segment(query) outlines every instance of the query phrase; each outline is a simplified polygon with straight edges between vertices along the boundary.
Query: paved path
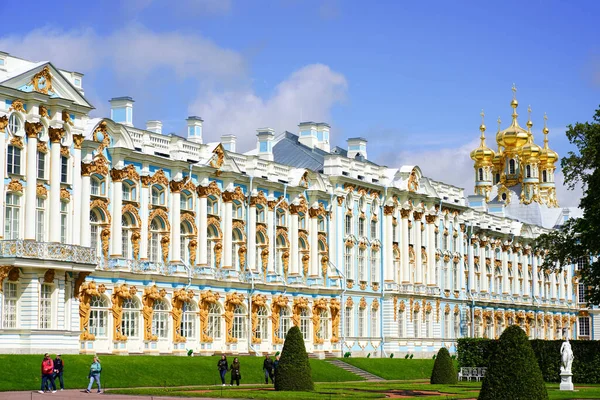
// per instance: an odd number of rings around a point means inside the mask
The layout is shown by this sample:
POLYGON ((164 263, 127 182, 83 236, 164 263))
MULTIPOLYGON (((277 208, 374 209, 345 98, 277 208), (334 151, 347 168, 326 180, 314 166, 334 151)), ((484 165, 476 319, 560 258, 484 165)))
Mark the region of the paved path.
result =
MULTIPOLYGON (((99 394, 94 391, 89 394, 81 390, 66 390, 62 391, 58 391, 55 393, 49 393, 41 394, 36 391, 6 392, 0 392, 0 400, 55 400, 86 399, 91 400, 96 399, 125 400, 181 400, 181 397, 162 397, 143 396, 121 395, 105 393, 99 394)), ((205 400, 208 398, 200 397, 195 397, 192 399, 200 399, 205 400)))

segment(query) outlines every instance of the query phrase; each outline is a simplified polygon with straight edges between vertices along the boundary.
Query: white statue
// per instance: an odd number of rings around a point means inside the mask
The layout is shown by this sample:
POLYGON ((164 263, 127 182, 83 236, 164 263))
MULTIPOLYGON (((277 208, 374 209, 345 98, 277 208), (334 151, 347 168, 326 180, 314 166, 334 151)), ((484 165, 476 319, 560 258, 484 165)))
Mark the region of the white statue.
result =
POLYGON ((571 373, 572 362, 574 358, 570 343, 567 335, 566 341, 562 343, 561 348, 561 373, 571 373))

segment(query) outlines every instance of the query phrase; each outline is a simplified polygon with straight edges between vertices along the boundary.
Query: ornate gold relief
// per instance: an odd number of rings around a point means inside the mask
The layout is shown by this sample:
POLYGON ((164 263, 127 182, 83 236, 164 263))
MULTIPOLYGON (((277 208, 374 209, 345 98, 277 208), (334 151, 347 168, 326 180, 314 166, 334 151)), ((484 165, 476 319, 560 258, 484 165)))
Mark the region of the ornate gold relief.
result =
POLYGON ((71 195, 69 191, 65 188, 61 188, 60 191, 60 199, 67 202, 70 201, 71 195))
POLYGON ((23 101, 19 99, 15 99, 9 108, 8 112, 15 111, 20 112, 26 114, 27 112, 24 107, 24 105, 23 101))
POLYGON ((252 314, 251 318, 252 340, 252 344, 257 344, 261 343, 262 339, 258 337, 257 333, 258 323, 258 312, 260 308, 266 306, 267 297, 261 294, 257 294, 252 297, 252 314))
MULTIPOLYGON (((75 289, 78 289, 80 325, 80 329, 82 332, 80 335, 80 340, 87 341, 95 340, 95 335, 89 333, 89 321, 91 308, 90 303, 92 297, 99 296, 106 291, 103 284, 97 288, 95 282, 91 281, 92 282, 82 282, 78 288, 76 281, 75 289)), ((82 276, 81 271, 79 274, 78 281, 82 276)), ((86 275, 83 275, 84 280, 86 275)))
POLYGON ((43 69, 34 75, 29 83, 29 85, 33 86, 33 90, 40 93, 47 94, 53 92, 52 81, 52 76, 49 68, 46 64, 43 69))
POLYGON ((144 292, 142 298, 143 309, 142 312, 144 320, 144 341, 155 341, 158 339, 157 336, 152 334, 153 307, 156 300, 160 299, 164 299, 166 295, 166 289, 160 289, 159 291, 158 286, 154 285, 144 289, 144 292))
POLYGON ((13 192, 22 193, 23 191, 23 185, 17 179, 13 179, 8 183, 7 187, 7 191, 9 192, 13 192))
POLYGON ((55 270, 53 269, 49 269, 45 272, 44 277, 44 283, 47 283, 51 284, 54 282, 55 274, 55 270))
POLYGON ((173 333, 173 343, 184 343, 188 340, 181 335, 181 322, 183 314, 183 304, 187 302, 191 302, 193 300, 194 294, 193 290, 186 290, 183 288, 174 291, 173 296, 171 301, 172 307, 171 314, 173 321, 174 332, 173 333))
POLYGON ((217 169, 220 169, 223 164, 224 160, 225 153, 222 144, 218 144, 213 151, 213 156, 210 161, 210 166, 217 169))
POLYGON ((236 292, 226 295, 225 306, 225 315, 224 313, 226 328, 226 343, 237 343, 237 338, 233 337, 232 331, 233 327, 234 310, 237 306, 242 304, 244 300, 244 295, 236 292))
POLYGON ((298 298, 294 298, 293 302, 292 311, 292 321, 293 325, 299 327, 300 325, 301 314, 301 310, 306 309, 309 307, 308 303, 308 299, 304 297, 296 297, 298 298))
POLYGON ((105 258, 108 258, 109 249, 110 237, 111 232, 109 227, 106 227, 102 229, 101 234, 101 242, 102 252, 105 258))
POLYGON ((8 125, 8 118, 5 114, 4 116, 0 116, 0 132, 2 132, 4 133, 6 128, 8 125))
POLYGON ((16 136, 12 136, 9 142, 9 144, 15 147, 22 149, 24 148, 23 139, 23 138, 16 136))
POLYGON ((280 313, 281 309, 287 307, 288 302, 288 298, 282 295, 278 295, 272 299, 271 310, 272 330, 272 336, 274 344, 281 344, 284 342, 284 338, 279 336, 280 317, 280 313))
POLYGON ((326 216, 327 214, 327 212, 324 207, 323 203, 319 203, 318 208, 314 208, 312 207, 308 209, 309 214, 310 218, 316 218, 320 216, 326 216))
POLYGON ((331 340, 330 338, 331 343, 338 343, 340 339, 339 338, 340 313, 340 303, 339 299, 333 298, 330 301, 329 306, 331 315, 332 327, 331 340))
POLYGON ((136 286, 131 286, 129 287, 125 284, 113 287, 113 293, 111 297, 112 301, 112 305, 111 310, 113 317, 113 341, 127 341, 128 337, 124 335, 121 330, 122 322, 122 305, 124 299, 128 299, 135 295, 137 291, 136 286))
POLYGON ((29 138, 36 138, 37 140, 38 135, 42 132, 44 125, 40 122, 33 123, 26 120, 25 124, 25 128, 26 136, 29 138))
POLYGON ((221 190, 220 190, 216 181, 211 181, 209 185, 205 187, 205 186, 198 185, 196 188, 196 191, 199 197, 203 197, 212 196, 218 197, 221 196, 221 190))
POLYGON ((63 138, 65 133, 65 129, 63 128, 56 128, 50 127, 48 130, 49 137, 51 142, 54 143, 59 143, 62 139, 63 138))
POLYGON ((313 328, 313 338, 315 344, 321 344, 324 342, 324 338, 319 335, 320 321, 320 315, 321 311, 326 311, 328 308, 328 304, 326 298, 320 298, 313 302, 312 316, 313 328))
POLYGON ((415 168, 413 169, 408 179, 407 187, 410 192, 417 192, 419 188, 419 183, 415 168))
POLYGON ((209 335, 208 314, 210 305, 218 303, 220 296, 219 292, 213 292, 209 290, 201 293, 200 298, 200 312, 201 338, 201 342, 209 343, 213 342, 214 338, 209 335))
POLYGON ((36 189, 36 196, 39 197, 43 197, 43 198, 47 197, 47 191, 46 187, 42 184, 37 184, 36 189))

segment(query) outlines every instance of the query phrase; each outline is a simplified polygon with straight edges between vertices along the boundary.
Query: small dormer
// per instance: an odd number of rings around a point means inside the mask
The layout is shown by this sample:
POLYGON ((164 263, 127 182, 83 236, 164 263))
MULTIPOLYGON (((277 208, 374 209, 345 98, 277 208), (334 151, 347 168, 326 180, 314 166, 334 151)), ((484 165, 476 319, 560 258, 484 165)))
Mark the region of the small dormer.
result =
POLYGON ((187 125, 187 134, 188 140, 192 141, 199 144, 203 144, 203 119, 197 116, 190 116, 186 119, 187 125))
POLYGON ((310 148, 314 148, 318 143, 317 130, 317 124, 311 121, 309 122, 302 122, 298 125, 299 131, 299 142, 304 145, 310 148))
POLYGON ((258 148, 258 156, 263 159, 270 161, 273 161, 273 153, 272 151, 274 135, 274 130, 271 128, 262 128, 257 130, 257 134, 258 142, 257 144, 258 148))
POLYGON ((0 70, 6 70, 9 53, 1 52, 0 50, 0 70))
POLYGON ((113 98, 109 101, 111 105, 111 119, 115 122, 120 123, 127 126, 133 127, 133 106, 134 100, 130 97, 126 96, 124 97, 119 97, 113 98))
POLYGON ((229 135, 222 135, 221 138, 221 142, 223 146, 223 147, 226 151, 235 152, 236 152, 236 136, 231 134, 227 134, 229 135))
POLYGON ((357 159, 361 159, 367 160, 367 147, 366 149, 367 139, 360 137, 352 138, 347 139, 348 148, 347 153, 347 158, 357 159))

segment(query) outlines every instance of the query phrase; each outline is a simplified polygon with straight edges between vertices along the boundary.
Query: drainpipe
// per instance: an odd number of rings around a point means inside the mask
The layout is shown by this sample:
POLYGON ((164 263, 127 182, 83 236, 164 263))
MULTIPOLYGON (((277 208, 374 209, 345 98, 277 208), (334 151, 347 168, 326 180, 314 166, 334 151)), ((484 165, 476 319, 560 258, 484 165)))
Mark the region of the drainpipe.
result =
MULTIPOLYGON (((254 276, 252 271, 248 271, 251 279, 251 287, 250 294, 248 300, 249 304, 248 311, 248 345, 249 349, 253 350, 258 357, 258 352, 254 346, 252 342, 252 317, 252 296, 255 290, 254 281, 254 276)), ((246 206, 246 238, 248 238, 250 234, 252 234, 249 230, 250 201, 248 199, 246 206)), ((249 199, 252 193, 253 187, 253 176, 250 176, 248 198, 249 199)))
MULTIPOLYGON (((193 271, 192 266, 188 265, 185 261, 181 260, 182 263, 186 269, 188 274, 188 283, 185 288, 186 291, 191 287, 192 283, 193 271)), ((191 181, 192 179, 192 164, 190 164, 189 167, 189 171, 187 181, 191 181)))
MULTIPOLYGON (((387 355, 385 351, 384 342, 385 339, 383 329, 383 313, 384 293, 383 295, 384 287, 384 258, 380 256, 380 292, 381 304, 379 309, 380 341, 381 350, 382 358, 387 358, 387 355)), ((383 213, 384 201, 379 205, 379 216, 381 217, 380 230, 380 244, 383 237, 383 228, 384 222, 383 213)), ((388 187, 387 184, 384 188, 384 199, 387 197, 387 191, 388 187)), ((382 254, 384 249, 383 244, 380 251, 380 255, 382 254)), ((393 266, 393 260, 392 263, 393 266)))
MULTIPOLYGON (((471 337, 475 337, 474 333, 475 333, 474 309, 475 305, 475 300, 471 292, 471 289, 474 283, 470 281, 472 280, 468 280, 467 292, 467 296, 470 298, 471 302, 471 311, 470 309, 471 315, 471 337)), ((469 255, 471 252, 471 237, 473 230, 472 224, 467 224, 467 254, 469 255)), ((467 265, 467 268, 471 268, 471 266, 467 265)), ((468 255, 467 260, 471 259, 468 255)), ((467 263, 468 264, 468 260, 467 263)))
MULTIPOLYGON (((287 184, 284 184, 284 191, 283 198, 277 203, 276 204, 274 208, 273 219, 273 228, 275 228, 276 228, 277 208, 281 203, 285 200, 287 191, 287 184)), ((272 256, 276 257, 277 254, 276 247, 275 248, 274 255, 272 256)), ((276 246, 277 245, 276 241, 276 237, 274 237, 275 241, 274 245, 276 246)), ((276 230, 274 229, 275 234, 276 236, 276 230)), ((274 257, 274 261, 275 263, 275 259, 274 257)), ((287 282, 284 283, 287 284, 287 282)))

